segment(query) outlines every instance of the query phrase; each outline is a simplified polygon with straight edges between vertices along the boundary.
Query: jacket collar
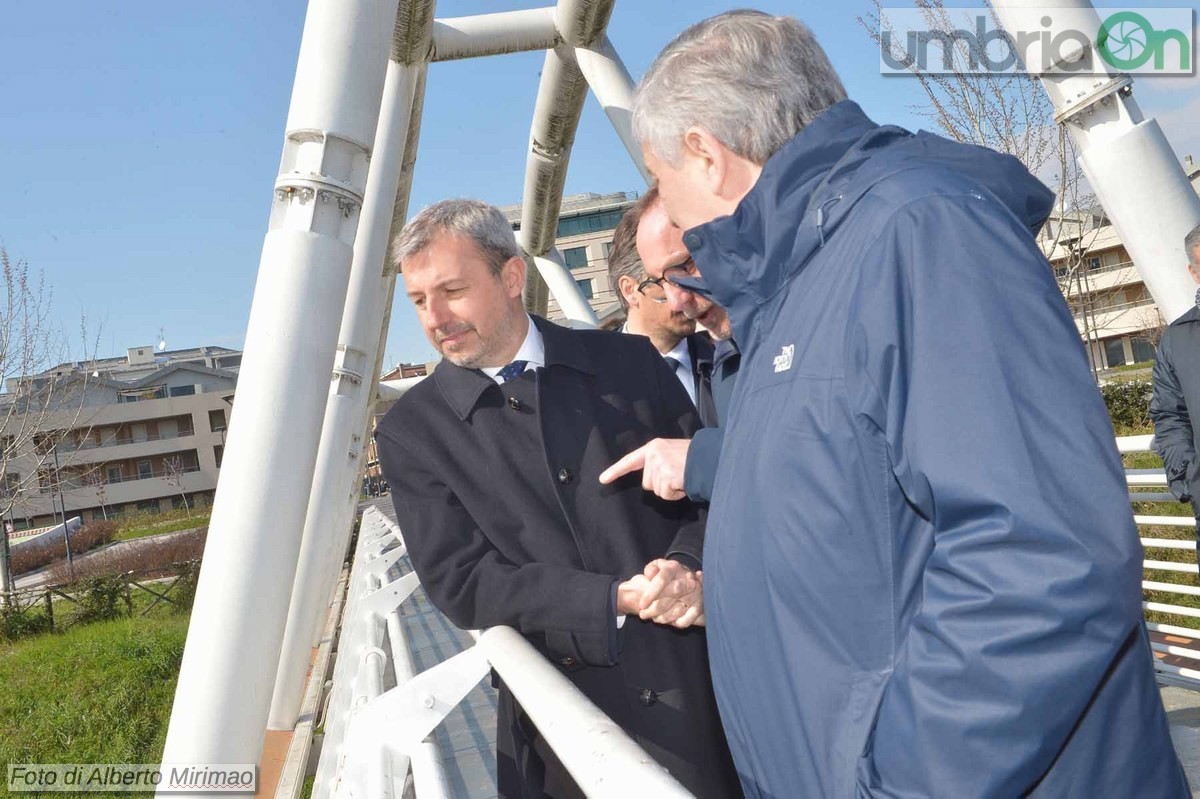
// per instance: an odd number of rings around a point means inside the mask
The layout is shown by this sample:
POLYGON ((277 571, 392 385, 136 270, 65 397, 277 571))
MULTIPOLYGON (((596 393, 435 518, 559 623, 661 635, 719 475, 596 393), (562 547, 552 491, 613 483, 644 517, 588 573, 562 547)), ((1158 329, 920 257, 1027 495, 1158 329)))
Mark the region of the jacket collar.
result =
POLYGON ((788 282, 839 224, 849 203, 842 203, 841 184, 878 147, 907 132, 892 128, 879 129, 854 102, 845 99, 823 112, 769 159, 757 181, 732 215, 719 218, 686 231, 683 241, 701 269, 712 297, 729 311, 736 338, 743 339, 756 310, 788 282), (884 135, 872 139, 870 134, 877 131, 884 135))
POLYGON ((1200 322, 1200 306, 1194 305, 1190 309, 1171 323, 1171 325, 1175 325, 1196 322, 1200 322))
MULTIPOLYGON (((488 387, 499 388, 498 384, 479 369, 458 366, 444 358, 434 370, 433 379, 446 401, 462 421, 466 421, 488 387)), ((595 368, 591 357, 578 334, 535 315, 530 316, 543 338, 546 367, 564 366, 589 375, 595 375, 595 368)))

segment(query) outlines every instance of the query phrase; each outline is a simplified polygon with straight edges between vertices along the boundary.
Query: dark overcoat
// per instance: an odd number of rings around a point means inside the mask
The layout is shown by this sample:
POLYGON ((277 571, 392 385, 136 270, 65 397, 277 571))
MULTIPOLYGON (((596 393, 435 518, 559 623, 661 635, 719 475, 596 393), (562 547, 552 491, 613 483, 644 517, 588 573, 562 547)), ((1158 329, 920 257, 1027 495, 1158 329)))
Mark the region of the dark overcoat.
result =
POLYGON ((1153 395, 1149 413, 1156 427, 1152 447, 1163 459, 1169 485, 1173 494, 1182 501, 1192 503, 1196 516, 1200 519, 1200 460, 1195 456, 1200 444, 1200 307, 1194 307, 1173 322, 1164 333, 1159 345, 1153 373, 1153 395))
MULTIPOLYGON (((397 516, 414 566, 431 601, 457 625, 468 630, 508 624, 518 630, 594 702, 691 790, 701 796, 740 795, 712 694, 703 629, 681 631, 629 617, 618 630, 614 611, 615 583, 640 572, 652 559, 670 556, 700 561, 704 514, 688 502, 665 502, 642 490, 638 474, 602 487, 598 474, 625 453, 656 437, 689 437, 699 426, 697 414, 679 383, 647 339, 602 331, 574 331, 534 318, 545 344, 545 365, 501 386, 478 370, 442 362, 430 377, 410 390, 383 419, 376 433, 383 471, 392 488, 397 516)), ((576 796, 578 790, 501 683, 497 743, 499 789, 502 796, 576 796)))

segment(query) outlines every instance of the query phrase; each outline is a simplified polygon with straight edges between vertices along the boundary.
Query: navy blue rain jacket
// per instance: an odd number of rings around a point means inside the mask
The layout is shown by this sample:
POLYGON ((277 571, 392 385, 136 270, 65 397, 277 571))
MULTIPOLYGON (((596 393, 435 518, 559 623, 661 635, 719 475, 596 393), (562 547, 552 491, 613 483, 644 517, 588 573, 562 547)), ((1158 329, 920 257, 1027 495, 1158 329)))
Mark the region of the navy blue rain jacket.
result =
POLYGON ((718 301, 729 310, 742 358, 716 480, 704 553, 709 650, 721 716, 748 797, 846 797, 1186 797, 1187 789, 1156 687, 1140 603, 1141 550, 1110 425, 1069 312, 1033 236, 1051 207, 1051 193, 1010 156, 870 122, 856 105, 846 101, 826 111, 773 157, 735 214, 687 231, 684 240, 718 301))

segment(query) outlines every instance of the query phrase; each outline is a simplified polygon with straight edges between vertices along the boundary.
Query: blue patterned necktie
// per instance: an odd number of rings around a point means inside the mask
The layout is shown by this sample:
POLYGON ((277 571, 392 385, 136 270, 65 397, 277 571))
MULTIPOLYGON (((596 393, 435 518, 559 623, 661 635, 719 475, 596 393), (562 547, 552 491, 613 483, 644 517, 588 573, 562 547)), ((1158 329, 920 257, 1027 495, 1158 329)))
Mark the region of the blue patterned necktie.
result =
POLYGON ((515 360, 502 368, 497 374, 501 379, 505 383, 521 375, 525 371, 528 361, 522 360, 515 360))

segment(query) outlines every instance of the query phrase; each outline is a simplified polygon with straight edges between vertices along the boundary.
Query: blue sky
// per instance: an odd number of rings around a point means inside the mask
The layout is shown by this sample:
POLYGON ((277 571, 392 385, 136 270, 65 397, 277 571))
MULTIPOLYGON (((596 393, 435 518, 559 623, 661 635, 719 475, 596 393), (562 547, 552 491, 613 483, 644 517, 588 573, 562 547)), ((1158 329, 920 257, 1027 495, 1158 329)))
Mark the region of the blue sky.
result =
MULTIPOLYGON (((55 314, 67 329, 77 329, 81 314, 98 337, 101 357, 155 341, 161 328, 171 349, 208 344, 242 346, 279 157, 306 5, 298 0, 215 0, 205 3, 72 0, 6 0, 0 29, 0 175, 0 244, 44 273, 55 292, 55 314)), ((520 201, 526 143, 543 55, 531 53, 431 66, 411 212, 446 196, 475 196, 501 205, 520 201)), ((877 120, 921 128, 914 106, 923 100, 915 81, 879 76, 877 51, 855 19, 870 8, 868 0, 846 0, 840 3, 758 2, 756 8, 800 17, 816 31, 853 97, 877 120)), ((694 21, 742 4, 706 0, 620 0, 609 33, 635 80, 673 34, 694 21)), ((641 190, 640 180, 594 99, 588 98, 572 158, 566 192, 641 190)), ((1200 156, 1200 82, 1194 77, 1138 81, 1138 97, 1144 112, 1158 116, 1178 154, 1200 156)), ((433 356, 402 293, 397 297, 387 349, 388 363, 433 356)), ((443 0, 437 10, 443 18, 550 3, 443 0)))

